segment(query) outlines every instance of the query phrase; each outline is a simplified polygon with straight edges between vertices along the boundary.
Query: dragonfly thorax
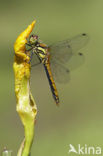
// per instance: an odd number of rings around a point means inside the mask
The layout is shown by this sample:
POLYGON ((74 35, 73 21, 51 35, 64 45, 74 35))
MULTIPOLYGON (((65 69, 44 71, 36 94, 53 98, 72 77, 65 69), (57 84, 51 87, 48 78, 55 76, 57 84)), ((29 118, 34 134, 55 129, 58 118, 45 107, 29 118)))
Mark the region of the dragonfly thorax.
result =
POLYGON ((43 47, 38 46, 34 48, 33 47, 33 52, 37 55, 42 63, 45 63, 48 58, 48 54, 47 49, 43 47))

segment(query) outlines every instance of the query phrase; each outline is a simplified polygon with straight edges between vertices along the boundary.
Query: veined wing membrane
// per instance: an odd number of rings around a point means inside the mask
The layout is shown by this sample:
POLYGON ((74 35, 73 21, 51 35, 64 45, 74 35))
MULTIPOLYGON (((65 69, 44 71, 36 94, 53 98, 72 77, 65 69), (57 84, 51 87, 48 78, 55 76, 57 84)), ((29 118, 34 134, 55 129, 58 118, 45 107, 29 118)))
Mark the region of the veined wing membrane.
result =
POLYGON ((50 51, 49 49, 50 52, 51 60, 53 59, 59 61, 59 62, 64 64, 65 63, 69 61, 73 55, 77 55, 78 51, 79 50, 81 49, 87 44, 88 40, 88 35, 86 34, 82 34, 78 35, 72 38, 73 39, 69 39, 56 43, 58 44, 54 44, 49 47, 50 51))
POLYGON ((82 63, 83 65, 84 59, 84 55, 81 53, 77 51, 81 49, 87 44, 88 40, 88 36, 85 34, 81 34, 75 37, 70 40, 66 40, 61 42, 58 42, 57 44, 50 46, 51 50, 50 48, 50 57, 51 55, 50 62, 51 70, 54 78, 57 82, 62 83, 67 83, 70 79, 70 71, 75 69, 79 67, 82 63), (67 63, 68 69, 63 65, 66 63, 67 63))
POLYGON ((73 55, 69 61, 68 60, 67 66, 68 66, 70 71, 74 70, 80 66, 84 63, 85 59, 84 55, 82 53, 78 53, 74 55, 73 55))
POLYGON ((59 61, 59 62, 64 64, 65 63, 70 59, 72 55, 72 51, 71 47, 70 47, 64 42, 60 42, 62 43, 59 43, 55 45, 53 45, 49 47, 50 51, 50 58, 51 60, 55 60, 59 61))
POLYGON ((69 69, 62 64, 61 64, 58 62, 54 62, 56 61, 53 62, 50 64, 51 70, 54 80, 60 83, 65 83, 69 82, 70 78, 70 73, 69 69))
POLYGON ((55 60, 51 60, 50 64, 53 77, 57 82, 61 83, 65 83, 69 82, 70 78, 70 72, 75 69, 78 68, 82 63, 83 65, 84 59, 85 59, 83 54, 79 53, 81 54, 78 53, 77 55, 73 55, 71 59, 69 60, 67 65, 65 66, 59 62, 55 60), (68 69, 67 67, 68 65, 68 69))

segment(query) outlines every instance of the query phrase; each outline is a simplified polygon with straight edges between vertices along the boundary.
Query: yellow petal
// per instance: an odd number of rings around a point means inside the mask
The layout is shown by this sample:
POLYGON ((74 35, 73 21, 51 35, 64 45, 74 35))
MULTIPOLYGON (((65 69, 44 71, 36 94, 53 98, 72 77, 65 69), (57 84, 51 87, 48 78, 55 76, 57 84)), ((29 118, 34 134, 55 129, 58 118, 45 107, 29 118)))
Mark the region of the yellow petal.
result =
POLYGON ((31 33, 34 26, 36 22, 35 19, 25 30, 25 31, 20 34, 16 40, 16 43, 15 41, 14 47, 15 53, 20 52, 25 52, 25 44, 27 43, 27 39, 30 34, 31 33))

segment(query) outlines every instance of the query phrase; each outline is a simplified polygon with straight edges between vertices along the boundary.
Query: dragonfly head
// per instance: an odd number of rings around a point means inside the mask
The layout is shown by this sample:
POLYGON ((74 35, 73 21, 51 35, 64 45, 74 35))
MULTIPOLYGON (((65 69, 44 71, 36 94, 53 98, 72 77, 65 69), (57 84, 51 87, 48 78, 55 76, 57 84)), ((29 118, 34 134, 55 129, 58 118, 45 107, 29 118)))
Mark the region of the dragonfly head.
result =
POLYGON ((29 39, 29 43, 32 44, 34 44, 38 42, 38 36, 36 35, 31 35, 29 39))

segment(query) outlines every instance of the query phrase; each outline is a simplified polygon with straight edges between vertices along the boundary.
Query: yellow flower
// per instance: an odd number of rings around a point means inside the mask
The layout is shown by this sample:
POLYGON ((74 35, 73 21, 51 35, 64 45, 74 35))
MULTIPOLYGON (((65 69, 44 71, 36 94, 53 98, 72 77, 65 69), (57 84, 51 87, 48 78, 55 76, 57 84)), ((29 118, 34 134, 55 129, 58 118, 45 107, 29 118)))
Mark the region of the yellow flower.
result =
POLYGON ((35 24, 35 21, 33 21, 25 30, 25 31, 20 34, 16 40, 15 45, 14 43, 15 57, 14 61, 13 66, 15 77, 15 91, 17 102, 16 109, 19 114, 19 115, 24 126, 25 134, 25 139, 22 146, 21 145, 20 149, 18 153, 18 156, 28 156, 30 152, 30 149, 32 144, 34 133, 34 123, 37 112, 36 104, 32 96, 30 89, 30 71, 31 67, 29 63, 30 57, 29 52, 27 56, 26 51, 25 45, 27 42, 27 38, 28 38, 30 33, 31 33, 33 28, 35 24))

